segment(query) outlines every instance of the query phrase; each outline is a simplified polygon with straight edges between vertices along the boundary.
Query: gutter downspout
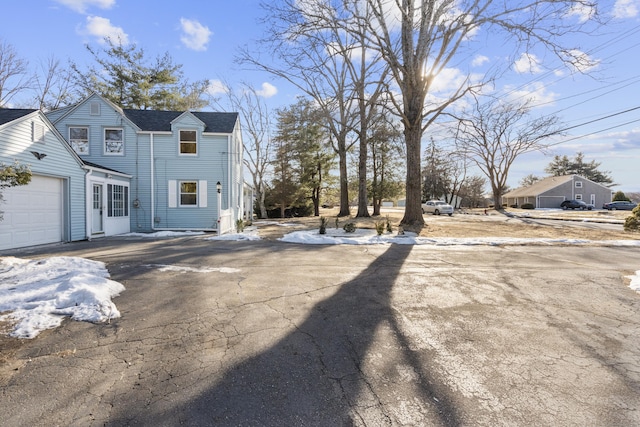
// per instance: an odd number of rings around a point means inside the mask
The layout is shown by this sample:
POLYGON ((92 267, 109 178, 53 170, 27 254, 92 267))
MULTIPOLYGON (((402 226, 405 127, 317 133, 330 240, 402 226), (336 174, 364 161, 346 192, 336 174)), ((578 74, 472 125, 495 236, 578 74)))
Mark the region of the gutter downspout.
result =
POLYGON ((152 230, 156 230, 154 225, 155 223, 155 181, 154 158, 154 135, 151 131, 150 136, 150 189, 151 201, 150 214, 151 212, 150 221, 150 225, 152 230))
POLYGON ((86 169, 85 176, 85 236, 88 241, 91 241, 91 235, 92 213, 92 209, 90 209, 90 202, 92 205, 92 200, 93 200, 91 191, 90 180, 93 171, 90 169, 86 169))

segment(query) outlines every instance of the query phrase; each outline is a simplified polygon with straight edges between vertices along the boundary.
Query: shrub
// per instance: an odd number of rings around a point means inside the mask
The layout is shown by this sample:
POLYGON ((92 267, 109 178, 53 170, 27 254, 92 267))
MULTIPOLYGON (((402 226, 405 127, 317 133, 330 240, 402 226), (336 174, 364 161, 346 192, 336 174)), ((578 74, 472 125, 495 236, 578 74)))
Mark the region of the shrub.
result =
POLYGON ((381 221, 376 221, 375 223, 375 227, 377 235, 379 236, 383 234, 385 229, 385 222, 381 221))
POLYGON ((387 232, 391 233, 392 232, 392 228, 389 217, 387 214, 386 221, 386 228, 387 232))
POLYGON ((326 228, 328 221, 328 219, 322 216, 320 218, 320 223, 319 234, 326 234, 326 228))
POLYGON ((243 219, 239 219, 237 220, 236 221, 236 229, 238 233, 242 233, 244 231, 245 225, 244 221, 243 219))
POLYGON ((356 231, 356 227, 355 223, 352 222, 348 222, 343 226, 343 230, 348 233, 352 233, 356 231))
POLYGON ((631 215, 625 219, 624 228, 625 231, 640 231, 640 204, 632 210, 632 215, 631 215))
POLYGON ((534 205, 531 203, 526 203, 521 206, 522 209, 534 209, 534 205))

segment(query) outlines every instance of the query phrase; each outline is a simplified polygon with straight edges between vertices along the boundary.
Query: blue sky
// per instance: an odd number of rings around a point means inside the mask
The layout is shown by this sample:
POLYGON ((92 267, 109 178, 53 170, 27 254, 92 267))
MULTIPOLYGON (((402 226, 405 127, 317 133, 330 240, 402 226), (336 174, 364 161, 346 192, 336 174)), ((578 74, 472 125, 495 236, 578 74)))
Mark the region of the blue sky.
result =
MULTIPOLYGON (((258 0, 189 0, 175 1, 107 0, 24 0, 5 2, 0 23, 0 39, 14 47, 20 57, 27 59, 32 70, 52 55, 64 62, 69 58, 81 65, 90 64, 93 57, 86 51, 85 43, 97 48, 105 36, 117 36, 144 49, 149 59, 168 52, 176 64, 182 64, 185 75, 189 80, 224 80, 234 85, 245 81, 260 89, 272 108, 286 106, 293 102, 299 91, 267 74, 239 69, 232 61, 239 46, 251 43, 262 35, 263 29, 258 21, 261 14, 258 0)), ((628 192, 640 192, 640 52, 640 0, 598 0, 601 13, 611 21, 604 29, 575 41, 599 64, 591 70, 592 76, 560 70, 549 72, 548 56, 533 51, 533 56, 524 56, 498 41, 478 37, 478 43, 482 43, 467 66, 481 72, 508 58, 512 63, 496 84, 496 92, 534 98, 535 115, 557 114, 567 127, 594 122, 569 130, 546 155, 532 153, 517 159, 510 173, 509 185, 516 187, 521 178, 531 173, 540 176, 555 154, 573 156, 579 151, 583 152, 587 161, 601 162, 601 169, 611 172, 618 186, 613 189, 628 192)), ((443 76, 443 84, 454 80, 457 70, 452 68, 447 76, 443 76)), ((577 13, 567 18, 580 22, 581 16, 577 13)))

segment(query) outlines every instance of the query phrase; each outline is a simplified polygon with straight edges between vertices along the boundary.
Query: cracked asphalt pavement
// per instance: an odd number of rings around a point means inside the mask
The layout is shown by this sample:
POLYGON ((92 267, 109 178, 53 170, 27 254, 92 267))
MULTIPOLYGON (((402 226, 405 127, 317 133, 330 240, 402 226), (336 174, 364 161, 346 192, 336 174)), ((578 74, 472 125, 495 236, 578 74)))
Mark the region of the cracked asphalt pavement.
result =
POLYGON ((4 426, 434 426, 640 426, 640 295, 629 288, 626 277, 640 268, 637 248, 594 246, 528 246, 444 247, 399 245, 325 246, 291 244, 275 241, 240 242, 206 241, 195 237, 148 241, 138 238, 120 237, 28 250, 16 256, 34 258, 57 255, 80 256, 105 262, 113 280, 123 283, 127 290, 114 300, 123 317, 104 325, 70 321, 31 340, 2 339, 5 368, 0 379, 0 424, 4 426), (162 271, 158 266, 209 267, 209 272, 162 271))

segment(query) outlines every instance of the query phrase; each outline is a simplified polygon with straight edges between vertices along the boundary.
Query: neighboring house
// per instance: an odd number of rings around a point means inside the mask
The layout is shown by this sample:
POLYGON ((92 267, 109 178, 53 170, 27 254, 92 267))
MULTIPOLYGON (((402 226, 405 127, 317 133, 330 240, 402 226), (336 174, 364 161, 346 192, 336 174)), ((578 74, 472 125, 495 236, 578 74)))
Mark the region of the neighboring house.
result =
POLYGON ((502 200, 503 204, 509 206, 521 206, 526 203, 532 204, 536 208, 559 208, 562 201, 574 199, 583 201, 588 204, 592 204, 597 208, 601 208, 604 203, 611 201, 612 193, 610 188, 602 184, 597 183, 578 175, 567 175, 565 176, 557 176, 545 178, 527 187, 522 187, 509 192, 502 196, 502 200))
MULTIPOLYGON (((78 104, 48 113, 47 116, 85 164, 103 168, 109 178, 130 177, 131 181, 118 190, 125 207, 124 215, 130 224, 126 231, 149 232, 160 230, 192 230, 226 232, 233 229, 237 220, 242 219, 245 212, 245 185, 243 177, 243 149, 238 113, 138 110, 122 109, 97 94, 93 94, 78 104)), ((104 193, 110 191, 103 180, 89 177, 88 191, 96 201, 92 209, 87 209, 87 221, 91 226, 91 235, 96 235, 100 227, 100 201, 105 200, 104 193)))
POLYGON ((85 239, 85 172, 83 163, 40 110, 12 109, 0 109, 0 162, 9 165, 16 163, 29 166, 32 172, 32 179, 28 185, 6 188, 2 190, 3 200, 0 204, 0 209, 3 213, 3 218, 0 222, 0 250, 12 249, 36 245, 85 239))

